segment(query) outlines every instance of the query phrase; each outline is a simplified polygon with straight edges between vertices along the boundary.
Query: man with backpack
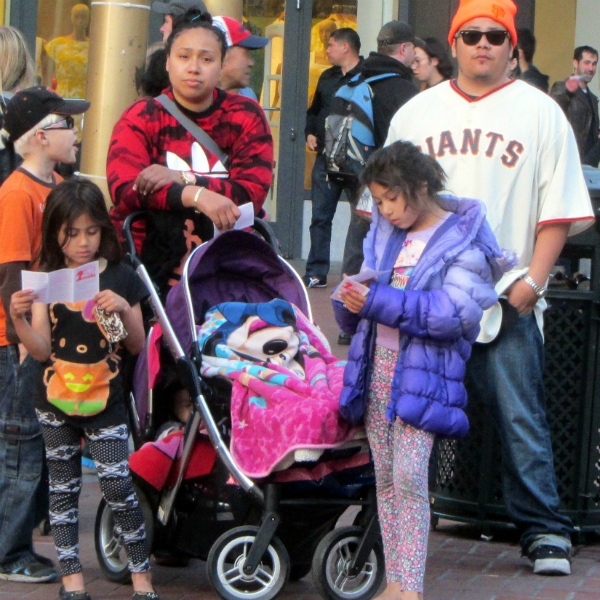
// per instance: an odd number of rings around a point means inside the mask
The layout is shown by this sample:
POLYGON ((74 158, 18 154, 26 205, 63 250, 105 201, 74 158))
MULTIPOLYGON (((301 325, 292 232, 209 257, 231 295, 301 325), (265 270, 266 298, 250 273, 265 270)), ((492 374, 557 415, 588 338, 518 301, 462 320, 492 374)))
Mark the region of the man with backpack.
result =
POLYGON ((312 102, 307 111, 305 133, 308 149, 318 152, 312 172, 312 215, 310 229, 311 246, 306 266, 306 273, 303 280, 307 287, 323 288, 327 286, 327 277, 330 265, 330 248, 332 229, 332 223, 341 194, 344 190, 349 200, 354 203, 357 190, 357 182, 343 182, 328 176, 324 152, 325 144, 325 122, 330 113, 331 104, 337 91, 359 73, 362 62, 360 55, 360 39, 357 33, 349 28, 340 28, 332 32, 326 50, 327 57, 332 66, 321 74, 312 102))
MULTIPOLYGON (((380 76, 381 78, 370 83, 372 98, 374 149, 378 149, 384 145, 392 117, 400 107, 418 93, 413 83, 411 66, 415 57, 415 44, 417 40, 411 27, 407 24, 400 21, 390 21, 382 27, 377 37, 377 52, 371 52, 362 64, 361 77, 365 80, 380 76)), ((359 273, 363 260, 362 244, 370 226, 369 222, 352 210, 350 223, 344 249, 343 264, 343 272, 348 275, 359 273)), ((341 332, 337 343, 350 344, 350 337, 341 332)))

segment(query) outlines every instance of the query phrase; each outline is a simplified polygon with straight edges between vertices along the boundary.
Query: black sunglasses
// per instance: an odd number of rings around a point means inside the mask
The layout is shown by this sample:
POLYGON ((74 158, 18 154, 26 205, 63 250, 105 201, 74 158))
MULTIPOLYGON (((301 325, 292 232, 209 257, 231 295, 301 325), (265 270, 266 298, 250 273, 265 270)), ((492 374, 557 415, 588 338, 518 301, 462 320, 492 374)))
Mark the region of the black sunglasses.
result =
POLYGON ((41 129, 45 130, 60 130, 73 129, 75 125, 74 117, 68 116, 54 124, 45 127, 41 129))
POLYGON ((506 38, 510 36, 509 32, 505 30, 493 30, 489 31, 469 30, 463 30, 458 32, 457 37, 461 36, 464 43, 469 46, 473 46, 479 43, 484 35, 490 44, 494 46, 501 46, 504 42, 506 38))

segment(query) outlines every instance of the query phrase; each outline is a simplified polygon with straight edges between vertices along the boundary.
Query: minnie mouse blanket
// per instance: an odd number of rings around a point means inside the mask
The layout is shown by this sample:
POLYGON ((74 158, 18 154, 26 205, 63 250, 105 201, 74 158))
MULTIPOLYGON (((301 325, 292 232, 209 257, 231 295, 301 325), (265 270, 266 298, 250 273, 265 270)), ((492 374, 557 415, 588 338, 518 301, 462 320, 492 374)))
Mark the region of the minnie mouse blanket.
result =
POLYGON ((262 478, 290 463, 289 456, 299 449, 325 449, 339 447, 357 434, 341 417, 338 411, 339 398, 342 388, 345 363, 332 355, 322 334, 294 305, 279 299, 270 302, 253 304, 233 302, 220 304, 209 310, 198 334, 198 342, 203 360, 201 374, 206 377, 224 376, 233 381, 231 405, 232 422, 231 453, 247 477, 262 478))

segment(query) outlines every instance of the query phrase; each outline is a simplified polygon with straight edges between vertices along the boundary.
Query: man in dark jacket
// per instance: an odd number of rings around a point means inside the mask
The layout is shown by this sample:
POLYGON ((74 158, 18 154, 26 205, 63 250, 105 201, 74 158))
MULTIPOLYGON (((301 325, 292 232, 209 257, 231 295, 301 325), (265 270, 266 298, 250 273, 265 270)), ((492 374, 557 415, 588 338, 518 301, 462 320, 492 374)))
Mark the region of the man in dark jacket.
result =
MULTIPOLYGON (((373 92, 374 136, 376 148, 382 148, 386 139, 391 119, 400 107, 418 93, 413 83, 411 66, 415 57, 415 36, 411 26, 399 21, 390 21, 381 28, 377 38, 377 52, 371 52, 364 62, 361 71, 364 78, 390 73, 397 75, 370 84, 373 92)), ((352 211, 350 224, 344 250, 343 271, 349 275, 359 273, 363 260, 362 243, 369 230, 369 223, 352 211)))
POLYGON ((415 57, 415 44, 416 38, 412 29, 409 25, 399 21, 390 21, 381 28, 377 38, 377 52, 371 52, 365 60, 361 71, 364 78, 390 73, 398 75, 371 84, 374 94, 373 103, 375 144, 377 148, 382 147, 386 139, 391 119, 400 107, 418 93, 412 82, 412 73, 411 66, 415 57))
POLYGON ((573 75, 564 81, 560 81, 553 84, 550 94, 562 108, 574 131, 582 163, 597 166, 590 159, 587 153, 593 154, 598 143, 599 123, 598 97, 591 92, 588 85, 595 75, 598 61, 598 51, 590 46, 580 46, 575 49, 573 60, 573 75))
POLYGON ((330 261, 330 248, 332 229, 332 223, 341 194, 344 190, 349 200, 354 203, 357 191, 356 185, 344 185, 327 177, 324 154, 325 136, 325 121, 330 112, 332 100, 340 87, 345 84, 360 71, 362 60, 360 56, 360 39, 357 33, 349 28, 341 28, 334 31, 330 36, 326 51, 329 62, 334 66, 321 73, 312 102, 307 112, 305 133, 308 149, 318 152, 312 172, 312 215, 310 229, 311 246, 306 266, 306 274, 303 279, 307 287, 326 287, 330 261))
POLYGON ((534 35, 530 29, 517 29, 518 40, 517 45, 520 71, 521 71, 520 79, 539 89, 545 93, 548 93, 549 87, 549 76, 542 73, 533 64, 533 58, 536 46, 536 40, 534 35))

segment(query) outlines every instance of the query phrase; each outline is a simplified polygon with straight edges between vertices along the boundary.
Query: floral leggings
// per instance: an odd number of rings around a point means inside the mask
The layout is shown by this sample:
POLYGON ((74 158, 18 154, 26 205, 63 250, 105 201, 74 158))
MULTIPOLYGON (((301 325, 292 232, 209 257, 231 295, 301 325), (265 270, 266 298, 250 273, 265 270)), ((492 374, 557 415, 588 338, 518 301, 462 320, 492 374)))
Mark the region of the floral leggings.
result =
MULTIPOLYGON (((79 556, 78 531, 78 502, 82 484, 81 449, 81 429, 67 424, 52 413, 36 410, 43 434, 50 482, 50 522, 63 577, 83 571, 79 556)), ((129 471, 127 442, 128 432, 125 424, 93 430, 83 429, 92 457, 96 464, 101 490, 113 513, 116 526, 119 531, 128 559, 130 571, 136 573, 145 572, 150 569, 143 514, 133 487, 129 471)))
POLYGON ((375 350, 369 394, 365 419, 368 438, 373 456, 375 467, 379 519, 382 533, 388 583, 400 583, 402 591, 414 591, 422 593, 426 559, 430 517, 428 494, 428 463, 435 436, 431 433, 417 429, 398 420, 392 424, 386 420, 386 408, 390 401, 392 379, 398 356, 397 352, 378 346, 375 350))

